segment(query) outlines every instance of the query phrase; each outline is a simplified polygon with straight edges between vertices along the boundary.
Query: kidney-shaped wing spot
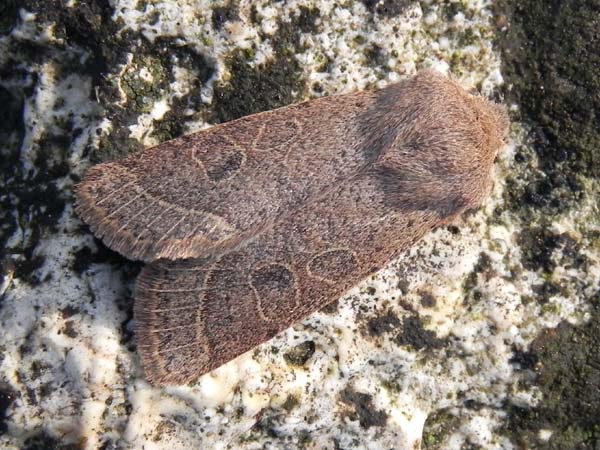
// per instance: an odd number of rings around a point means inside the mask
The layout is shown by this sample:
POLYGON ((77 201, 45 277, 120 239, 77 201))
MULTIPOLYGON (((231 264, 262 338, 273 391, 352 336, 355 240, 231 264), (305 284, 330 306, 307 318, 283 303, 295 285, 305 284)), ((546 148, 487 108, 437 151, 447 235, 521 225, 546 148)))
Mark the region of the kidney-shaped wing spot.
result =
POLYGON ((249 280, 249 284, 254 292, 256 301, 255 303, 259 316, 266 322, 278 321, 282 314, 290 313, 290 305, 292 310, 298 307, 299 301, 299 291, 297 279, 292 269, 281 264, 273 263, 256 268, 250 273, 249 280))
POLYGON ((360 265, 358 258, 355 252, 346 248, 338 248, 322 252, 314 256, 307 264, 307 271, 309 275, 322 281, 329 284, 333 284, 343 280, 355 277, 360 265))
POLYGON ((262 123, 256 123, 253 128, 244 127, 244 133, 233 133, 229 135, 222 133, 214 133, 210 140, 201 147, 193 147, 191 155, 192 159, 206 177, 208 181, 216 183, 230 180, 242 169, 248 158, 256 157, 258 154, 265 153, 284 152, 283 165, 285 166, 289 152, 293 150, 293 143, 297 141, 302 128, 300 122, 295 119, 280 121, 273 119, 267 120, 262 123))

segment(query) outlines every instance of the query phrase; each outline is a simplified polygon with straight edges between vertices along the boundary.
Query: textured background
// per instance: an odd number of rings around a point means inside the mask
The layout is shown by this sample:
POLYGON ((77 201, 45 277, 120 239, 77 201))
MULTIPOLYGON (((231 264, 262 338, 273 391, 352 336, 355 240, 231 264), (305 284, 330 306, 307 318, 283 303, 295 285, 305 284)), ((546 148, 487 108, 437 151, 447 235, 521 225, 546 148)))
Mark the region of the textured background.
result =
POLYGON ((74 449, 303 448, 434 449, 600 449, 600 214, 598 205, 600 162, 600 1, 588 1, 331 1, 242 2, 110 0, 5 0, 0 7, 0 447, 10 449, 74 449), (72 187, 92 163, 114 158, 223 121, 310 98, 391 83, 424 68, 434 68, 455 77, 466 87, 508 104, 512 116, 511 143, 497 160, 494 193, 478 212, 465 215, 459 223, 431 234, 417 247, 335 303, 267 343, 188 386, 154 390, 142 379, 132 333, 132 284, 140 267, 103 247, 72 212, 72 187))

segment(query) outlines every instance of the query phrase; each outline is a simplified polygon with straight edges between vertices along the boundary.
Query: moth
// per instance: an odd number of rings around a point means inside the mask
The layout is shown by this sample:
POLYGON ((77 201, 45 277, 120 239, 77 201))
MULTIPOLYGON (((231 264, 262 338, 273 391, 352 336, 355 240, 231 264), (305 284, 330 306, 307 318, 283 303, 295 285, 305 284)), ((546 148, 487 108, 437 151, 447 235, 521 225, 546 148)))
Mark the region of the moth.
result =
POLYGON ((384 88, 317 99, 245 117, 160 144, 143 152, 92 167, 76 189, 76 212, 108 247, 131 259, 147 262, 136 282, 134 316, 138 351, 146 378, 155 385, 186 384, 276 335, 301 319, 340 297, 345 291, 386 264, 434 228, 449 223, 467 209, 476 208, 490 191, 493 161, 504 140, 509 122, 504 107, 466 92, 457 83, 434 71, 424 71, 409 79, 384 88))

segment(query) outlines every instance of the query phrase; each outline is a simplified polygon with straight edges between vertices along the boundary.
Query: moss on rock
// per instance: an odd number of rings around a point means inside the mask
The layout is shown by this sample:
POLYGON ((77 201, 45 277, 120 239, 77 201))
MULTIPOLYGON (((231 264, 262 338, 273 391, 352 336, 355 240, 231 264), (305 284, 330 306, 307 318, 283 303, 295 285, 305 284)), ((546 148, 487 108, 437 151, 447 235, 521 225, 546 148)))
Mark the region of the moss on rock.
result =
POLYGON ((274 36, 262 35, 263 39, 271 39, 274 47, 274 58, 266 63, 259 65, 253 65, 253 53, 251 49, 235 50, 228 58, 228 66, 231 76, 229 80, 215 85, 213 104, 214 110, 211 121, 219 123, 224 122, 255 113, 273 109, 293 103, 302 97, 306 90, 306 82, 303 77, 303 70, 295 55, 303 50, 299 37, 302 32, 314 32, 317 28, 317 20, 320 14, 317 8, 300 7, 297 14, 287 22, 280 20, 278 30, 274 36))
POLYGON ((349 420, 357 420, 362 428, 368 429, 372 427, 381 427, 387 425, 388 414, 382 410, 377 410, 373 404, 373 397, 369 394, 358 392, 349 386, 340 393, 340 400, 354 410, 348 413, 349 420))
POLYGON ((594 308, 591 322, 579 327, 562 322, 556 329, 544 331, 534 342, 528 354, 516 354, 515 361, 526 371, 534 371, 537 375, 533 383, 541 388, 542 400, 535 408, 510 407, 506 430, 518 448, 591 450, 600 448, 600 401, 598 387, 600 380, 600 361, 597 350, 600 343, 600 318, 598 296, 590 297, 591 287, 576 281, 564 287, 550 278, 556 266, 586 271, 588 261, 581 248, 599 240, 593 229, 600 221, 598 207, 592 207, 582 214, 581 207, 586 203, 596 205, 600 189, 600 43, 600 1, 567 0, 563 1, 528 0, 523 2, 504 0, 496 4, 496 19, 498 24, 509 24, 507 31, 501 33, 498 43, 503 55, 503 73, 507 88, 505 94, 509 102, 519 105, 518 119, 528 124, 531 132, 525 145, 517 147, 513 174, 507 180, 505 208, 525 225, 518 240, 522 253, 522 264, 525 269, 538 272, 546 281, 532 289, 542 305, 553 295, 564 294, 593 302, 594 308), (551 231, 550 224, 574 210, 579 211, 574 225, 581 233, 577 240, 570 235, 551 231), (540 438, 540 430, 549 430, 549 439, 540 438))
POLYGON ((55 181, 68 175, 68 168, 64 130, 58 129, 41 137, 35 149, 34 169, 26 169, 21 162, 21 147, 25 134, 25 126, 23 122, 24 93, 17 90, 11 91, 0 86, 0 139, 3 144, 0 149, 0 171, 2 175, 0 179, 0 210, 10 212, 4 217, 0 226, 0 271, 2 278, 10 273, 15 277, 33 285, 40 283, 37 273, 44 261, 44 256, 34 252, 44 233, 55 230, 59 219, 65 207, 65 200, 68 195, 60 191, 55 181), (21 239, 7 246, 9 239, 19 229, 26 229, 30 232, 23 234, 21 239))
POLYGON ((532 344, 529 352, 519 355, 518 361, 523 371, 532 371, 536 374, 535 383, 541 390, 543 400, 537 408, 529 409, 513 406, 509 407, 509 419, 506 427, 514 442, 525 448, 564 450, 578 449, 583 450, 597 450, 600 446, 600 358, 600 290, 596 297, 591 321, 581 328, 564 322, 556 328, 544 331, 532 344), (543 429, 547 429, 552 433, 548 441, 540 441, 539 431, 543 429))
POLYGON ((315 351, 315 345, 314 341, 306 341, 295 346, 289 350, 283 355, 284 359, 289 365, 296 366, 303 366, 311 357, 315 351))
POLYGON ((532 132, 529 137, 536 154, 531 154, 524 148, 518 149, 517 162, 525 166, 535 158, 539 163, 538 170, 533 170, 526 185, 513 190, 517 183, 513 183, 506 191, 510 204, 520 204, 554 215, 576 205, 582 197, 586 178, 599 179, 600 151, 600 54, 597 50, 600 46, 600 2, 579 0, 559 1, 530 0, 523 2, 505 0, 497 4, 497 17, 508 17, 509 29, 497 40, 503 55, 503 75, 509 88, 506 92, 507 99, 519 105, 522 119, 531 124, 532 132))

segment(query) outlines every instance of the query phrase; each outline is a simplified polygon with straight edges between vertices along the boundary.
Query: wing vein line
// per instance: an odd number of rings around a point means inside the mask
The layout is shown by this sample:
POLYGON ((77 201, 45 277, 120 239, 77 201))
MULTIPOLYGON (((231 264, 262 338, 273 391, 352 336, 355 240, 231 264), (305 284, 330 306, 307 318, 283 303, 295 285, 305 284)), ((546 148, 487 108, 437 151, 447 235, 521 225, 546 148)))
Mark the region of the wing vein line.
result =
POLYGON ((140 193, 134 197, 130 200, 126 202, 116 209, 106 216, 106 219, 110 218, 119 212, 119 211, 128 206, 136 200, 143 196, 143 193, 140 193))
POLYGON ((162 216, 172 209, 173 205, 170 205, 169 207, 164 210, 157 216, 151 221, 147 224, 145 225, 145 229, 137 236, 132 245, 133 248, 138 243, 142 236, 145 232, 150 230, 150 228, 154 223, 162 218, 162 216))
POLYGON ((154 352, 160 354, 163 353, 171 352, 185 348, 187 348, 192 346, 196 346, 199 344, 196 342, 192 342, 194 343, 191 343, 183 345, 170 348, 166 348, 161 350, 154 352))
POLYGON ((164 234, 154 245, 157 246, 163 241, 167 239, 170 233, 178 227, 185 219, 191 215, 189 211, 184 215, 171 227, 164 234))
POLYGON ((155 329, 148 330, 149 333, 157 333, 167 331, 177 330, 181 329, 190 328, 196 326, 196 323, 192 323, 192 324, 176 326, 174 327, 170 327, 155 329))
POLYGON ((118 193, 136 182, 132 181, 131 182, 124 184, 105 196, 105 197, 98 201, 97 201, 95 205, 98 206, 118 193))

